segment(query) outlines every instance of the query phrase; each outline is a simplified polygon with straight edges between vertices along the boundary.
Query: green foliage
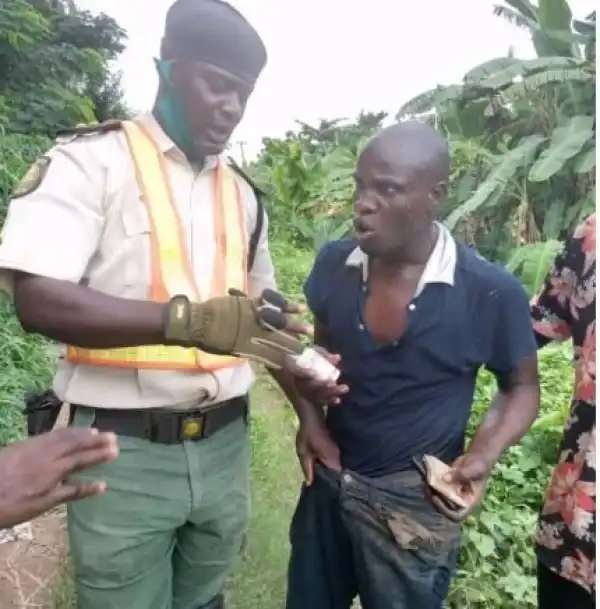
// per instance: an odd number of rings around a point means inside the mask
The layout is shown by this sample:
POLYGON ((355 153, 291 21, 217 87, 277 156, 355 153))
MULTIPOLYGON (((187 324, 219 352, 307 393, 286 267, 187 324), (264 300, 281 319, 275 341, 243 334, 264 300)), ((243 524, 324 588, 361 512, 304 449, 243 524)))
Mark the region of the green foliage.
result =
POLYGON ((415 116, 434 117, 434 122, 450 139, 452 148, 471 153, 455 159, 453 181, 445 222, 455 233, 476 244, 484 256, 506 261, 514 249, 526 243, 564 238, 589 210, 595 195, 595 36, 595 12, 582 20, 573 20, 567 0, 541 0, 537 6, 527 0, 506 0, 506 4, 494 6, 495 14, 530 32, 539 57, 523 61, 512 56, 491 59, 469 70, 461 83, 432 89, 405 103, 396 115, 399 120, 415 116), (547 232, 546 216, 551 212, 553 218, 552 227, 560 226, 559 233, 547 232), (475 153, 482 148, 487 154, 475 153))
POLYGON ((0 368, 2 372, 0 379, 0 447, 23 436, 24 430, 24 422, 21 412, 24 396, 28 391, 43 390, 49 386, 54 365, 50 349, 46 341, 38 337, 25 334, 18 323, 6 298, 0 297, 0 368))
POLYGON ((258 160, 249 169, 257 181, 268 194, 271 231, 274 236, 288 239, 295 244, 317 249, 327 241, 344 237, 351 231, 351 203, 354 186, 352 176, 359 151, 366 140, 380 129, 386 115, 382 113, 361 113, 353 123, 341 124, 340 120, 324 121, 316 128, 303 124, 297 133, 289 132, 283 140, 267 139, 263 141, 264 148, 258 160))
POLYGON ((526 244, 515 250, 507 262, 506 267, 514 274, 519 276, 530 297, 538 293, 551 266, 556 255, 562 247, 562 242, 555 240, 551 240, 546 242, 526 244))
POLYGON ((110 65, 122 51, 125 32, 109 17, 103 14, 96 16, 78 9, 72 2, 49 0, 0 0, 0 126, 9 131, 26 134, 34 133, 49 134, 58 129, 115 117, 123 117, 128 111, 123 103, 118 77, 110 74, 110 65))

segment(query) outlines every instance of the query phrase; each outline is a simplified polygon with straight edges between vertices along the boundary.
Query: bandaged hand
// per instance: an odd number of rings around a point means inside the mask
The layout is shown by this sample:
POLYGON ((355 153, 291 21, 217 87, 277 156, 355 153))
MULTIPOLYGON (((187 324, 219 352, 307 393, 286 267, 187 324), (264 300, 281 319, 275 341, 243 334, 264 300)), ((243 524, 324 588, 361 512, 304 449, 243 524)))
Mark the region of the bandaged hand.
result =
POLYGON ((206 352, 221 355, 231 355, 245 358, 262 363, 273 368, 281 368, 289 355, 300 355, 306 347, 293 335, 310 334, 310 329, 293 318, 290 314, 300 312, 298 307, 273 290, 265 290, 259 298, 253 299, 238 290, 230 290, 229 295, 214 298, 202 303, 192 303, 184 296, 176 296, 170 301, 165 329, 165 336, 167 344, 176 344, 196 347, 206 352))

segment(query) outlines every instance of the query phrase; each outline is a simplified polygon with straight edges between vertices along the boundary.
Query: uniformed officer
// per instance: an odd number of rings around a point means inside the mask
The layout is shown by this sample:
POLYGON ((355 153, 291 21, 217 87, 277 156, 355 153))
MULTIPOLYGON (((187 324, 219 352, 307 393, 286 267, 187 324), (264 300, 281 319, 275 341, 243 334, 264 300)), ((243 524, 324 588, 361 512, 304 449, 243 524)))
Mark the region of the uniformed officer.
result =
POLYGON ((276 285, 267 242, 267 224, 251 184, 221 157, 266 61, 266 51, 258 34, 238 12, 220 0, 177 0, 169 9, 158 67, 160 84, 154 111, 134 120, 75 130, 36 163, 13 195, 0 248, 0 281, 13 296, 22 327, 67 345, 53 384, 58 397, 72 405, 73 426, 115 431, 119 437, 120 457, 78 476, 107 482, 107 493, 69 505, 68 526, 79 607, 83 609, 215 609, 223 607, 223 589, 233 561, 241 547, 249 512, 249 441, 246 421, 248 392, 255 379, 246 358, 276 365, 299 344, 296 339, 273 329, 282 327, 282 307, 258 306, 256 298, 276 285))

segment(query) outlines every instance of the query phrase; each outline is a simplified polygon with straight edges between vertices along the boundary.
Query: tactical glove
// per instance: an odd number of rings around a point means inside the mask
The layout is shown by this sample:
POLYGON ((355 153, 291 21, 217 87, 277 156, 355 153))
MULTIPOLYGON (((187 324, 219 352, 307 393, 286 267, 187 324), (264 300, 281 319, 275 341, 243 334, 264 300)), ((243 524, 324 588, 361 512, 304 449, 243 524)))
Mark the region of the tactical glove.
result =
POLYGON ((202 303, 194 303, 184 296, 176 296, 170 301, 165 328, 166 343, 198 348, 206 352, 221 355, 231 355, 245 358, 259 362, 273 368, 281 368, 287 355, 299 355, 306 349, 301 341, 285 331, 291 327, 291 320, 285 311, 287 303, 284 297, 271 290, 265 290, 259 299, 252 299, 238 290, 230 290, 230 296, 217 297, 202 303))

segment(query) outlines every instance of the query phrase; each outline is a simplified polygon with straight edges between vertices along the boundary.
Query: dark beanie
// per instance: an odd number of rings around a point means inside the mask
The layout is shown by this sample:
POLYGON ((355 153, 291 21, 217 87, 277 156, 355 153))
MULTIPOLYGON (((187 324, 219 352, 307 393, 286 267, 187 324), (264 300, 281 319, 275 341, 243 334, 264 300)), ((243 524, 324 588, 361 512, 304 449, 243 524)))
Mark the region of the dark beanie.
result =
POLYGON ((265 47, 259 35, 249 22, 232 6, 221 0, 176 0, 167 12, 163 49, 163 59, 194 59, 201 60, 227 71, 250 83, 254 83, 266 64, 267 56, 265 47))

